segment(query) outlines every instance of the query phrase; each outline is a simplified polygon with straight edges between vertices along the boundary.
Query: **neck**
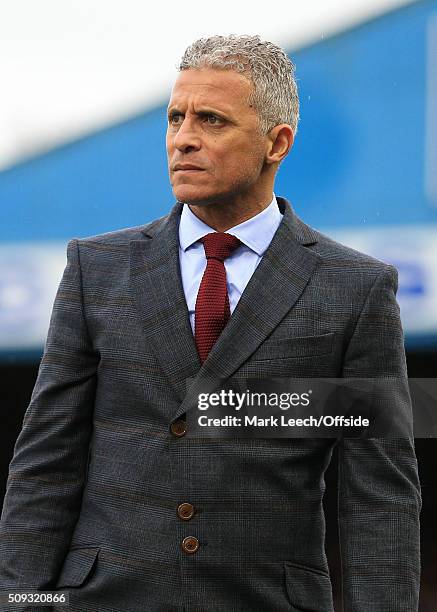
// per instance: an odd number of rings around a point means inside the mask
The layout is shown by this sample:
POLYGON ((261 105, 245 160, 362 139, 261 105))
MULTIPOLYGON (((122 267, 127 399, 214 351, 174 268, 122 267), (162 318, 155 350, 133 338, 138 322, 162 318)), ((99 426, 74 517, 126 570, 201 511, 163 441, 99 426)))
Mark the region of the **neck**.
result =
POLYGON ((224 232, 233 227, 255 216, 264 210, 271 202, 273 198, 273 194, 271 191, 270 195, 266 195, 263 199, 243 203, 239 202, 235 199, 231 202, 212 203, 199 205, 189 204, 190 210, 201 220, 209 226, 219 232, 224 232))

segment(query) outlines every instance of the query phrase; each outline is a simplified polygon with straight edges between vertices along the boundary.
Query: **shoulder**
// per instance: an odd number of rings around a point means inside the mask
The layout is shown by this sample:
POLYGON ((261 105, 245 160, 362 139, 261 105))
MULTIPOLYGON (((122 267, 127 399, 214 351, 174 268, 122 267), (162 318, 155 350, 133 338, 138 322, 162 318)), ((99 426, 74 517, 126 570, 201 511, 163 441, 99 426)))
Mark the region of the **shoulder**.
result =
POLYGON ((80 238, 73 238, 68 241, 67 250, 67 258, 78 258, 74 253, 78 253, 83 257, 97 257, 110 258, 128 256, 130 247, 130 242, 137 240, 139 241, 147 239, 147 235, 152 235, 167 219, 170 214, 166 214, 145 224, 141 225, 123 228, 108 232, 88 236, 80 238))
POLYGON ((397 271, 393 266, 370 255, 359 251, 348 246, 315 229, 306 223, 298 216, 290 202, 284 198, 277 197, 278 203, 284 215, 284 220, 290 231, 290 237, 314 254, 319 261, 318 269, 325 273, 329 272, 342 278, 357 276, 363 276, 375 278, 382 274, 396 275, 397 271))
POLYGON ((145 224, 131 227, 124 228, 109 232, 102 233, 81 238, 74 239, 80 246, 88 244, 101 245, 111 245, 115 246, 120 245, 128 245, 131 240, 142 239, 146 235, 158 228, 163 223, 167 220, 168 214, 167 214, 145 224))
POLYGON ((382 287, 396 293, 398 286, 398 271, 393 265, 378 259, 368 254, 361 252, 343 244, 318 231, 313 230, 319 240, 311 247, 320 259, 320 271, 329 282, 339 287, 345 287, 354 288, 366 293, 377 287, 382 287))
POLYGON ((332 238, 308 225, 294 213, 295 235, 300 237, 300 241, 317 256, 319 261, 318 270, 318 280, 342 291, 345 287, 349 290, 354 288, 366 294, 374 285, 383 285, 396 292, 398 285, 398 272, 394 266, 375 257, 352 248, 332 238), (301 241, 304 235, 305 240, 301 241))
POLYGON ((313 249, 323 261, 325 265, 339 266, 343 266, 347 268, 355 267, 380 272, 390 266, 386 263, 368 254, 361 252, 333 239, 330 237, 316 230, 312 229, 318 240, 313 249))

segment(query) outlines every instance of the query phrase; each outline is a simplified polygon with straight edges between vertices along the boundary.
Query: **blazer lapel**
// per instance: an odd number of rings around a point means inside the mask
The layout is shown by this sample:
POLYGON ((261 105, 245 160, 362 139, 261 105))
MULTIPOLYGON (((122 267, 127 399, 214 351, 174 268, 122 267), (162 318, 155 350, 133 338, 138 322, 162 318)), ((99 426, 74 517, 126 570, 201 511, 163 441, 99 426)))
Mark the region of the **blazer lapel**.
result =
POLYGON ((305 288, 319 261, 319 255, 306 247, 317 242, 317 234, 297 217, 286 199, 277 198, 283 217, 281 223, 261 261, 245 289, 228 323, 205 361, 191 381, 189 392, 172 418, 176 418, 193 406, 199 392, 205 392, 205 380, 229 378, 250 356, 274 329, 293 306, 305 288))
POLYGON ((147 230, 143 230, 144 239, 130 241, 130 281, 131 293, 142 323, 145 339, 152 347, 169 382, 174 388, 181 403, 186 396, 186 380, 196 375, 201 367, 190 324, 188 310, 183 290, 180 272, 178 230, 182 204, 177 203, 165 220, 159 220, 147 230))

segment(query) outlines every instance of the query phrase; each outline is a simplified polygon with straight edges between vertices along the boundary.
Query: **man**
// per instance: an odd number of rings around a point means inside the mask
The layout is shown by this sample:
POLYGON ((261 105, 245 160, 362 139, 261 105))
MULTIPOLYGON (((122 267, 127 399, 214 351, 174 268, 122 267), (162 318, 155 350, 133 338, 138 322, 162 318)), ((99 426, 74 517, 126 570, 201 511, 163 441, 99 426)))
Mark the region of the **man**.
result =
MULTIPOLYGON (((2 518, 0 576, 2 589, 56 590, 70 595, 69 611, 223 612, 333 612, 331 585, 324 548, 323 481, 336 439, 203 439, 187 436, 186 414, 193 409, 189 391, 207 378, 330 377, 397 377, 400 381, 399 397, 406 393, 406 370, 399 311, 395 298, 397 279, 395 268, 340 245, 310 228, 296 216, 287 200, 273 195, 275 173, 292 146, 298 119, 298 96, 291 62, 280 48, 255 36, 217 37, 196 41, 184 54, 168 108, 167 150, 170 179, 177 201, 169 215, 146 225, 68 242, 68 262, 55 301, 44 356, 11 465, 2 518)), ((418 607, 420 494, 412 436, 388 439, 345 439, 339 442, 339 531, 342 559, 344 612, 414 612, 418 607)))

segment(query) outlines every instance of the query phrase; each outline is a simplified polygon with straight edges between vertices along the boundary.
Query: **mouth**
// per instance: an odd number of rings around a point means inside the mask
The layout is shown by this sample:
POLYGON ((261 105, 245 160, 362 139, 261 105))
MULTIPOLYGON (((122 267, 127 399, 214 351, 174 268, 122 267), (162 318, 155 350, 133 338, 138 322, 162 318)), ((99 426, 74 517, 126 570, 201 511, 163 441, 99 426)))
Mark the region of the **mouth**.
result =
POLYGON ((173 168, 173 172, 182 173, 197 172, 204 171, 203 168, 198 167, 190 164, 178 164, 173 168))

